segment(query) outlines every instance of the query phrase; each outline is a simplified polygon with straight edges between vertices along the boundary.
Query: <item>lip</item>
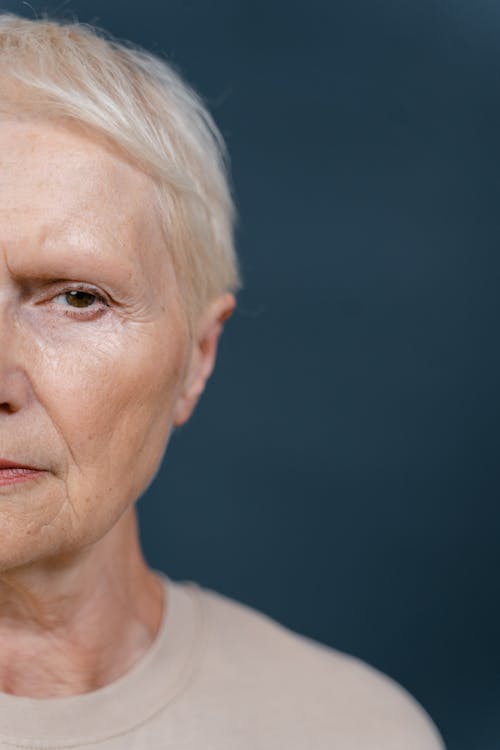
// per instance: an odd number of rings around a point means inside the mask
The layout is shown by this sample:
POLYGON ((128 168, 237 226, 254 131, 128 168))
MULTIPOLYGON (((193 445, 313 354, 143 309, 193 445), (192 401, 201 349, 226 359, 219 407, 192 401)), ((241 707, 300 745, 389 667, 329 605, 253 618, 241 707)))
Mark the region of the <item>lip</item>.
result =
POLYGON ((0 459, 0 470, 5 469, 27 469, 33 471, 42 471, 38 467, 30 465, 21 464, 16 462, 1 458, 0 459))
POLYGON ((28 481, 45 473, 45 470, 5 459, 0 459, 0 487, 28 481))

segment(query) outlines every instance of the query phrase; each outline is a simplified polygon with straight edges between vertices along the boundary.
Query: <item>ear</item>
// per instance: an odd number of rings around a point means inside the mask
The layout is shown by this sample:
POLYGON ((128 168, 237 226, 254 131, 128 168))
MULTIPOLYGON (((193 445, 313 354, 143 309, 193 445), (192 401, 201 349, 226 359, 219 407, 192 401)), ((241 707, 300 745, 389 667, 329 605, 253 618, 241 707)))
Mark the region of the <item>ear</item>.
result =
POLYGON ((234 294, 226 293, 212 300, 202 314, 196 327, 196 334, 182 388, 174 408, 173 417, 173 426, 178 427, 185 423, 192 414, 201 394, 204 390, 206 383, 214 368, 219 338, 225 322, 232 314, 236 305, 234 294))

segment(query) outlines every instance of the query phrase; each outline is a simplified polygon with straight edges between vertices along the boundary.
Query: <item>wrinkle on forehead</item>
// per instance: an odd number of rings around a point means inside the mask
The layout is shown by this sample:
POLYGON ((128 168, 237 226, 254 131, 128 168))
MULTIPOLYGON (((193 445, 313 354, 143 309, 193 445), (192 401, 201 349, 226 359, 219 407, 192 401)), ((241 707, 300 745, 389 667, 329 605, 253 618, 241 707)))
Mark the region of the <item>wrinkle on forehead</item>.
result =
POLYGON ((0 120, 0 242, 6 245, 20 243, 23 247, 62 246, 66 240, 73 249, 97 254, 106 253, 142 272, 157 287, 161 270, 167 272, 167 252, 155 207, 153 179, 111 150, 100 136, 91 137, 79 128, 47 122, 21 122, 0 120))

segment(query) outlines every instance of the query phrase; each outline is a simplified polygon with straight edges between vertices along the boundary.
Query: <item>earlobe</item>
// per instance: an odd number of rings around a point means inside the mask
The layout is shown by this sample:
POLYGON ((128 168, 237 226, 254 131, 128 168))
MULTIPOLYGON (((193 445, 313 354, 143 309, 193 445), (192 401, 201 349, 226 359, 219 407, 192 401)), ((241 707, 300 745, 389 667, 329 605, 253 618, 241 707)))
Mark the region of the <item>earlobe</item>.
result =
POLYGON ((193 412, 199 399, 214 368, 219 339, 224 327, 224 323, 231 315, 234 310, 236 302, 233 294, 227 293, 213 300, 199 320, 197 340, 192 344, 193 348, 182 391, 178 398, 174 411, 173 426, 178 427, 185 423, 193 412))

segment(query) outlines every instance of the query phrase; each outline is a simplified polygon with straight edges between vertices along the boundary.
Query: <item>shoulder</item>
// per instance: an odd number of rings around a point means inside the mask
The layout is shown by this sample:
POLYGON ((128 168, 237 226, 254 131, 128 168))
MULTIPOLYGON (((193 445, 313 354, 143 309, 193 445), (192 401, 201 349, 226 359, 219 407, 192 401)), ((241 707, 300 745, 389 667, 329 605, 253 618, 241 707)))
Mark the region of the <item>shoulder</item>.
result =
MULTIPOLYGON (((251 705, 259 711, 259 721, 263 720, 262 714, 269 709, 274 725, 279 715, 290 726, 296 739, 302 736, 302 741, 311 743, 311 736, 341 740, 344 749, 369 750, 444 750, 442 740, 432 721, 417 701, 402 687, 390 678, 362 661, 295 633, 254 609, 211 590, 195 587, 201 601, 206 633, 206 658, 212 679, 221 680, 235 692, 243 689, 247 711, 251 705)), ((320 743, 318 747, 331 747, 320 743)))

